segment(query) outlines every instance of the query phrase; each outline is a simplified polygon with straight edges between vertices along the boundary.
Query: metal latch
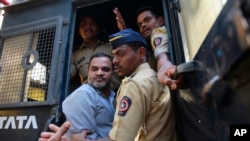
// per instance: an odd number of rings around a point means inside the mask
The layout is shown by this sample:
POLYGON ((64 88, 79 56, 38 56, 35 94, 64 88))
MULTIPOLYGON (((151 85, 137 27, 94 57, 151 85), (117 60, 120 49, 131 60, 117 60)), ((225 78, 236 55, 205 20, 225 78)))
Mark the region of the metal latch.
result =
POLYGON ((174 79, 178 78, 179 75, 183 74, 187 74, 194 73, 194 72, 203 70, 204 67, 203 67, 201 63, 195 60, 185 63, 183 63, 177 66, 175 70, 174 79))

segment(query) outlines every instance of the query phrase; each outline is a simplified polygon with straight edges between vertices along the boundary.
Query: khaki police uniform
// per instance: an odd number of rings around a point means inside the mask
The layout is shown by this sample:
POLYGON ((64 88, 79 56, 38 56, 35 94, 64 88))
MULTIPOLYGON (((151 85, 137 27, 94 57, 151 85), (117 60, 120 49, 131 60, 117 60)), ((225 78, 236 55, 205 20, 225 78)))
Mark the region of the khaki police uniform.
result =
POLYGON ((154 53, 155 59, 159 54, 163 53, 167 53, 169 52, 168 49, 168 41, 166 27, 164 26, 160 26, 162 27, 155 28, 152 33, 151 36, 151 44, 153 51, 154 49, 154 53))
POLYGON ((117 141, 131 141, 135 140, 142 141, 176 141, 175 122, 174 115, 172 111, 171 103, 170 94, 168 87, 159 84, 157 77, 156 72, 151 69, 148 63, 142 63, 137 69, 131 76, 124 78, 120 87, 117 94, 117 103, 113 126, 109 134, 110 138, 117 141))
MULTIPOLYGON (((101 41, 98 41, 95 47, 93 48, 88 47, 87 45, 83 43, 80 48, 73 52, 72 56, 71 67, 71 76, 75 76, 79 71, 79 74, 81 79, 81 83, 87 83, 88 69, 89 61, 92 55, 99 52, 102 52, 111 56, 112 48, 109 44, 109 43, 101 41)), ((115 90, 118 89, 121 82, 117 76, 115 76, 112 80, 111 84, 111 88, 115 90)))

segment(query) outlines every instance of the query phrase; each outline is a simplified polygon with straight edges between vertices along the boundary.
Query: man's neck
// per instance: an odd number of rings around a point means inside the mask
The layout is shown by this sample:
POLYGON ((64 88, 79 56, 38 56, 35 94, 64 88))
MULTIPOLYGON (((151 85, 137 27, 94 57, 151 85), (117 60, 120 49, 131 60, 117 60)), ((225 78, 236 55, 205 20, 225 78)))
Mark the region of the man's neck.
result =
POLYGON ((105 96, 109 97, 110 93, 110 89, 109 88, 105 88, 101 90, 100 90, 105 96))

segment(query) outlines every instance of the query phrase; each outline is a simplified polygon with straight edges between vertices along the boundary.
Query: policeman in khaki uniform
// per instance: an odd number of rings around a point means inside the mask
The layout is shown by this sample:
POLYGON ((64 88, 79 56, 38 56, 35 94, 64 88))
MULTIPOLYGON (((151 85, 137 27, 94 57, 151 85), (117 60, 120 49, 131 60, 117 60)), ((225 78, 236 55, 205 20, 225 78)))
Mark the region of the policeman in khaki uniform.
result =
POLYGON ((109 135, 111 140, 124 141, 130 141, 134 140, 145 141, 171 141, 176 140, 175 125, 174 115, 172 112, 170 93, 168 87, 158 83, 156 72, 150 68, 149 64, 146 61, 146 46, 147 44, 144 38, 138 33, 130 29, 126 29, 109 36, 111 45, 113 48, 112 53, 114 57, 113 60, 116 75, 125 77, 122 82, 117 94, 117 103, 113 126, 109 135))

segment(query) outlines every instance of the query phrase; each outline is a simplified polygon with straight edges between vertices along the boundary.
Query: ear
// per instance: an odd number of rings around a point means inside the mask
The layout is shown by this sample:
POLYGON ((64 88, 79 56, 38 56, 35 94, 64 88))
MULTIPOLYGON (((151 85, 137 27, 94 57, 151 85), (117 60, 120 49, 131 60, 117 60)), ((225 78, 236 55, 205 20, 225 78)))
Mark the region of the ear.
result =
POLYGON ((162 25, 164 24, 164 18, 161 16, 157 18, 157 20, 161 26, 162 25))
POLYGON ((146 57, 146 48, 144 47, 140 47, 138 50, 139 57, 142 59, 145 57, 146 57))

